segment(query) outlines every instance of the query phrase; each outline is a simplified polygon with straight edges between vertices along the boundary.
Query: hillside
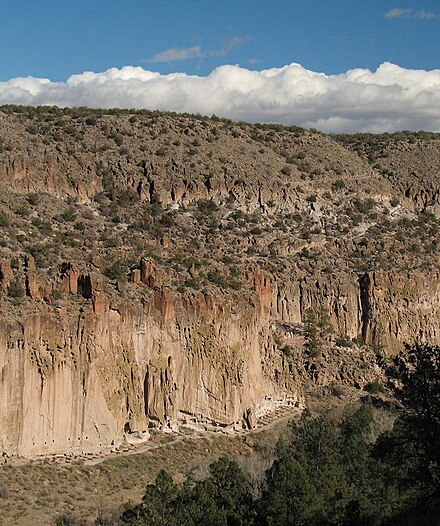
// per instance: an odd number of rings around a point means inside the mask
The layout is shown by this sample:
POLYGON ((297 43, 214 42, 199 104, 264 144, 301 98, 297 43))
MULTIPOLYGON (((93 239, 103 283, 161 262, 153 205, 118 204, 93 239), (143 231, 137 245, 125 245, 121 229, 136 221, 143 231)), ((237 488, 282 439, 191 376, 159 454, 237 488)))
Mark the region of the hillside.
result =
POLYGON ((256 417, 281 405, 303 405, 307 385, 361 389, 370 383, 384 380, 382 364, 407 344, 440 342, 440 274, 438 242, 440 209, 440 133, 332 136, 301 128, 237 123, 223 119, 142 111, 0 107, 0 302, 2 313, 0 324, 0 448, 5 454, 31 456, 52 453, 77 453, 115 448, 126 440, 144 440, 152 426, 174 428, 182 422, 227 427, 253 426, 256 417))

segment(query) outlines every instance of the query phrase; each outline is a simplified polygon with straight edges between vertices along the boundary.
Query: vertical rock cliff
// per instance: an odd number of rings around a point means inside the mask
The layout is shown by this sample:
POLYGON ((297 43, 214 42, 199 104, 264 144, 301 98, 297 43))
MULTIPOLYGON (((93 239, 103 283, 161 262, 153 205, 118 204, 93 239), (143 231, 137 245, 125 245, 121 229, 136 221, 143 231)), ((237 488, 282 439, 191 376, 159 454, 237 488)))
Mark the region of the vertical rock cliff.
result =
POLYGON ((81 308, 29 315, 22 324, 2 324, 0 330, 0 448, 8 454, 29 456, 48 453, 93 451, 117 446, 126 438, 146 438, 150 426, 173 426, 182 421, 205 423, 224 426, 242 423, 247 410, 255 411, 283 397, 295 402, 299 394, 299 385, 283 369, 280 356, 275 352, 269 330, 270 285, 262 278, 257 281, 256 304, 238 308, 233 297, 218 301, 202 294, 178 299, 167 287, 153 292, 149 302, 138 308, 117 307, 105 308, 97 313, 83 312, 81 308), (278 368, 281 374, 275 379, 274 370, 278 368))

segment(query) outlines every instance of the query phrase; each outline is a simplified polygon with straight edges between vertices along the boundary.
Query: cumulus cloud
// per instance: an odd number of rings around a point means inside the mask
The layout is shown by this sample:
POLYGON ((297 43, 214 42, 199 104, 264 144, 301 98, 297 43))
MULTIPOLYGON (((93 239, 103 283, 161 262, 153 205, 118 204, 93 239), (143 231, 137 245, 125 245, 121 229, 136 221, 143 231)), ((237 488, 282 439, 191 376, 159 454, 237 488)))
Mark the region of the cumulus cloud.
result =
POLYGON ((392 19, 405 18, 411 18, 423 20, 432 20, 438 17, 433 13, 424 9, 416 11, 411 8, 394 8, 384 14, 384 17, 392 19))
POLYGON ((248 39, 245 37, 237 36, 228 40, 226 44, 222 48, 215 50, 206 50, 198 45, 179 49, 171 48, 160 52, 145 61, 148 63, 164 63, 185 60, 196 58, 200 59, 212 57, 221 57, 226 55, 235 48, 237 48, 244 44, 248 39))
POLYGON ((101 73, 87 72, 71 76, 65 83, 32 77, 16 78, 0 83, 0 103, 40 105, 140 108, 218 115, 240 120, 294 124, 334 132, 371 131, 390 131, 406 129, 440 131, 440 70, 427 71, 406 69, 390 63, 384 63, 375 71, 364 69, 354 69, 338 75, 329 75, 308 70, 296 63, 282 67, 256 71, 232 65, 219 66, 205 77, 178 73, 164 75, 138 67, 127 66, 120 69, 113 68, 101 73))

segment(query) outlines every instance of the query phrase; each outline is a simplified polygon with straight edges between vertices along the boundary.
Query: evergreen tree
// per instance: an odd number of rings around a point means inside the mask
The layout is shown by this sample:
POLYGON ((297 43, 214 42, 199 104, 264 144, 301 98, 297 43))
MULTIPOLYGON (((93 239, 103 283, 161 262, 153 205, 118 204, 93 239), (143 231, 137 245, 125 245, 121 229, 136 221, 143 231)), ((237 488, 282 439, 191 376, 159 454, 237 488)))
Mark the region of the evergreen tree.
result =
POLYGON ((400 515, 416 517, 414 524, 424 515, 423 523, 429 524, 433 516, 438 517, 436 510, 440 509, 440 347, 417 346, 409 351, 404 360, 400 360, 397 373, 403 385, 396 393, 405 408, 391 431, 383 434, 378 440, 374 451, 377 461, 382 464, 388 485, 396 488, 398 495, 393 505, 396 510, 400 510, 400 515))
POLYGON ((166 471, 162 470, 158 473, 155 483, 148 485, 141 504, 133 508, 127 509, 122 515, 121 519, 123 523, 132 526, 144 526, 148 525, 155 526, 170 526, 179 524, 174 522, 175 517, 174 512, 176 502, 179 496, 179 489, 170 476, 166 471))
POLYGON ((348 414, 340 427, 324 416, 313 418, 305 412, 299 424, 293 424, 289 441, 281 446, 280 458, 268 472, 267 487, 262 499, 260 516, 263 524, 284 526, 362 524, 376 524, 377 509, 373 511, 368 504, 375 492, 372 482, 369 439, 372 420, 371 409, 362 407, 358 411, 348 414))
POLYGON ((237 462, 226 458, 221 458, 210 466, 210 474, 207 479, 195 482, 189 479, 180 489, 173 481, 169 474, 164 471, 159 472, 155 484, 149 485, 140 505, 125 511, 121 518, 123 523, 132 526, 253 526, 254 520, 253 502, 249 485, 237 462))

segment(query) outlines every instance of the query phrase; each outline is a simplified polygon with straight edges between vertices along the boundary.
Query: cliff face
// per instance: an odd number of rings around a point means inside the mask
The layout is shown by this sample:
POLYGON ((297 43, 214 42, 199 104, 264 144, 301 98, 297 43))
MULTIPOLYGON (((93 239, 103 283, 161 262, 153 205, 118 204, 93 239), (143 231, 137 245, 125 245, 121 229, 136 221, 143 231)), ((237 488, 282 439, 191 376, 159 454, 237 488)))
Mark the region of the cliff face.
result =
POLYGON ((440 340, 440 274, 436 272, 420 272, 402 273, 394 275, 381 272, 366 274, 360 278, 361 298, 363 307, 362 316, 362 333, 365 340, 387 348, 398 350, 402 343, 413 345, 418 342, 422 344, 434 344, 440 340))
POLYGON ((218 426, 252 426, 255 416, 281 403, 302 403, 309 385, 324 387, 339 383, 361 388, 382 375, 379 362, 398 353, 406 344, 440 342, 440 279, 438 200, 440 158, 436 135, 425 139, 357 137, 335 139, 312 131, 152 113, 114 115, 86 110, 10 109, 0 116, 0 450, 10 455, 89 452, 147 438, 149 427, 173 428, 181 422, 218 426))
MULTIPOLYGON (((297 402, 302 399, 301 360, 290 367, 274 342, 274 327, 283 326, 286 340, 293 327, 302 325, 310 309, 319 312, 324 306, 332 333, 355 339, 361 337, 375 348, 390 353, 398 352, 404 343, 435 342, 440 340, 440 275, 411 274, 396 276, 371 273, 346 283, 309 279, 273 286, 267 277, 258 274, 254 281, 254 302, 246 304, 235 297, 217 299, 201 294, 182 298, 166 288, 157 288, 142 308, 112 305, 104 298, 92 308, 77 307, 73 310, 30 314, 22 324, 3 322, 0 331, 0 448, 8 454, 29 456, 65 452, 87 452, 117 447, 124 439, 133 440, 147 438, 149 426, 172 427, 182 422, 207 423, 223 426, 246 423, 246 415, 261 412, 281 401, 297 402)), ((329 384, 336 378, 349 380, 339 373, 342 365, 335 363, 327 370, 325 384, 329 384)), ((356 376, 357 383, 365 384, 370 377, 367 371, 356 376)), ((351 361, 346 352, 345 367, 351 361)))
POLYGON ((155 291, 143 308, 133 309, 122 307, 103 308, 98 314, 77 312, 30 315, 21 326, 3 323, 0 332, 0 423, 0 448, 9 455, 34 455, 55 452, 78 452, 99 450, 119 445, 124 438, 145 438, 151 425, 171 426, 183 421, 206 422, 224 426, 242 422, 247 413, 284 397, 296 402, 298 387, 290 376, 282 374, 283 366, 273 347, 269 332, 269 311, 264 291, 256 294, 257 305, 238 310, 232 300, 220 303, 202 294, 176 302, 173 294, 167 289, 155 291), (275 381, 274 370, 278 368, 281 373, 275 381))
POLYGON ((347 276, 338 280, 307 277, 300 281, 294 281, 277 288, 272 309, 274 317, 289 323, 300 323, 304 320, 306 312, 310 309, 316 312, 323 308, 334 333, 353 339, 361 337, 367 344, 385 349, 391 355, 402 349, 404 344, 413 345, 417 342, 424 344, 433 344, 440 340, 440 273, 414 271, 393 274, 382 272, 371 272, 356 276, 347 276))
POLYGON ((82 200, 88 199, 102 189, 102 182, 96 175, 96 163, 93 156, 86 156, 80 160, 73 159, 66 155, 46 153, 35 160, 31 152, 14 154, 0 165, 0 183, 13 187, 15 191, 20 191, 25 193, 43 190, 60 197, 65 196, 66 192, 70 195, 75 196, 82 200), (60 173, 64 174, 64 177, 60 177, 60 173))

